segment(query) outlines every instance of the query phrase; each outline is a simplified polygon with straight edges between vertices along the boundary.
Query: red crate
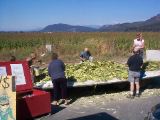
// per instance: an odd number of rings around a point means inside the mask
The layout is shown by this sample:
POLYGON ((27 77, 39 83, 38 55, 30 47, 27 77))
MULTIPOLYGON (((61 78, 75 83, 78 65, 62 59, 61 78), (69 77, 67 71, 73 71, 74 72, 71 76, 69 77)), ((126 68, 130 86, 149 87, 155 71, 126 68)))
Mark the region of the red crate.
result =
POLYGON ((44 91, 38 90, 33 89, 33 90, 32 94, 30 94, 31 96, 26 95, 21 98, 17 100, 17 119, 20 120, 26 120, 31 119, 38 116, 49 113, 51 112, 50 95, 49 93, 44 91))

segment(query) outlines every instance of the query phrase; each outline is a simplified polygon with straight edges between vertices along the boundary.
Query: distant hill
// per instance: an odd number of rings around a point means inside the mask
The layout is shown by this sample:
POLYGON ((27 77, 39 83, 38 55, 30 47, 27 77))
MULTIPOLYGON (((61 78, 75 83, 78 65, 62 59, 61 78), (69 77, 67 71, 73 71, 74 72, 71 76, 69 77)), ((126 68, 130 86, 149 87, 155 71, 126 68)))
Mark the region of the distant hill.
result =
POLYGON ((99 30, 99 31, 104 32, 110 31, 113 32, 120 32, 135 31, 145 31, 143 32, 148 31, 154 31, 152 32, 160 31, 160 14, 157 15, 145 21, 136 22, 130 23, 125 23, 112 25, 106 26, 102 26, 99 30))
POLYGON ((44 28, 39 32, 134 32, 138 31, 147 32, 151 31, 155 32, 159 32, 160 30, 160 14, 157 15, 145 21, 141 21, 130 23, 126 23, 111 25, 104 25, 100 27, 101 26, 89 25, 85 26, 81 26, 77 25, 78 26, 73 25, 63 24, 62 23, 58 24, 49 25, 44 28))
POLYGON ((65 24, 59 23, 61 24, 55 24, 46 26, 45 28, 40 31, 43 32, 93 32, 98 31, 96 30, 98 29, 84 26, 77 26, 65 24))

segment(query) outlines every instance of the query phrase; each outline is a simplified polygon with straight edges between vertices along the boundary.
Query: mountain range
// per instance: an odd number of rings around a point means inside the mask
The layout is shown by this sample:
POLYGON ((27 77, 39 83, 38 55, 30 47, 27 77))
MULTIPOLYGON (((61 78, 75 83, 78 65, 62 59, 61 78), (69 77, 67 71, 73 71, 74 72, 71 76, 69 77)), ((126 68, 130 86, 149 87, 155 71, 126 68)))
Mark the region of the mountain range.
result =
POLYGON ((58 23, 60 24, 55 24, 46 26, 45 28, 40 31, 43 32, 93 32, 97 30, 98 29, 90 27, 84 26, 77 26, 79 25, 75 26, 66 24, 58 23))
POLYGON ((126 23, 111 25, 107 26, 103 26, 98 30, 104 32, 104 31, 108 31, 115 32, 115 31, 118 32, 125 32, 129 31, 127 32, 132 31, 130 32, 134 31, 132 32, 137 31, 143 31, 145 32, 150 31, 157 32, 155 31, 160 31, 160 14, 157 15, 147 20, 143 21, 136 22, 130 23, 126 23))
POLYGON ((150 31, 155 32, 159 32, 160 30, 160 14, 155 15, 157 16, 151 17, 151 18, 144 21, 141 21, 129 23, 125 23, 110 25, 105 25, 101 26, 91 25, 84 26, 76 25, 70 25, 61 23, 57 24, 49 25, 44 28, 39 32, 134 32, 139 31, 146 32, 150 31))

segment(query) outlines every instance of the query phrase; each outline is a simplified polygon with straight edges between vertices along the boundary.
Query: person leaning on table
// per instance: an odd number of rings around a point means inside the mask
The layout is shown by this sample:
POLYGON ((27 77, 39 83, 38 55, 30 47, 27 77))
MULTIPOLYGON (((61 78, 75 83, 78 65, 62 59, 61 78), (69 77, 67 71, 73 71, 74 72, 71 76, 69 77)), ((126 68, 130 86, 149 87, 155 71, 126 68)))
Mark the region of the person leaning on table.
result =
POLYGON ((142 37, 142 33, 137 33, 136 37, 138 38, 134 39, 133 47, 133 51, 134 49, 138 49, 139 51, 140 56, 143 58, 144 56, 144 39, 142 37))
POLYGON ((26 60, 28 63, 29 69, 30 67, 30 71, 32 78, 32 82, 34 82, 36 78, 35 77, 34 69, 34 65, 36 61, 37 57, 37 54, 32 52, 29 57, 26 58, 26 60))
POLYGON ((31 68, 36 61, 37 55, 37 54, 32 52, 29 57, 27 57, 26 61, 28 62, 28 66, 31 68))
POLYGON ((88 48, 85 48, 84 51, 83 50, 80 54, 80 58, 81 62, 87 61, 88 60, 92 62, 93 61, 93 57, 92 57, 90 52, 88 48))
POLYGON ((127 66, 128 64, 129 70, 128 79, 130 83, 130 94, 126 97, 133 99, 135 94, 136 97, 138 97, 140 96, 140 91, 139 93, 140 87, 140 71, 143 64, 143 60, 139 53, 140 52, 138 48, 137 50, 136 47, 133 51, 133 55, 130 57, 129 58, 127 62, 127 66), (136 92, 134 95, 135 86, 136 84, 136 92))
POLYGON ((52 104, 54 105, 58 105, 64 103, 66 105, 68 104, 67 97, 67 80, 65 76, 65 65, 62 60, 58 59, 58 55, 56 53, 52 53, 51 61, 48 67, 48 71, 49 75, 52 79, 52 81, 54 88, 54 92, 53 90, 54 96, 54 100, 52 104), (59 98, 60 92, 61 94, 62 99, 60 100, 59 100, 58 96, 59 98))

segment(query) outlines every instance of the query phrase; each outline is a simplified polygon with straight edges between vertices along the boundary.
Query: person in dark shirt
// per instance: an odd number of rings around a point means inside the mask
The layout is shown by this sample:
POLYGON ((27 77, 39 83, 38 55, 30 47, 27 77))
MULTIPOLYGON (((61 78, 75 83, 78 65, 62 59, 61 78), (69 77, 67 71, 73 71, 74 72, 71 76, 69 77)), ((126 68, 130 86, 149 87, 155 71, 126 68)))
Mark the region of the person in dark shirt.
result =
POLYGON ((89 52, 88 48, 85 48, 83 52, 81 52, 80 57, 81 61, 83 62, 87 60, 93 61, 92 60, 92 59, 90 51, 89 52))
POLYGON ((49 75, 52 79, 52 81, 54 88, 54 92, 53 90, 54 95, 54 99, 53 103, 54 105, 58 105, 62 103, 62 102, 66 105, 68 104, 67 97, 67 80, 65 76, 65 65, 59 58, 58 60, 58 55, 56 53, 52 53, 52 61, 50 63, 48 67, 48 71, 49 75), (62 99, 59 100, 59 96, 61 93, 62 99))
POLYGON ((141 56, 139 55, 139 51, 138 49, 134 49, 133 54, 129 59, 128 58, 127 64, 129 68, 129 72, 128 79, 130 83, 130 93, 128 97, 130 98, 134 98, 134 90, 135 88, 134 87, 136 83, 136 92, 135 96, 137 97, 141 96, 140 95, 139 91, 140 87, 139 81, 140 77, 140 73, 141 67, 143 64, 143 60, 141 56))

